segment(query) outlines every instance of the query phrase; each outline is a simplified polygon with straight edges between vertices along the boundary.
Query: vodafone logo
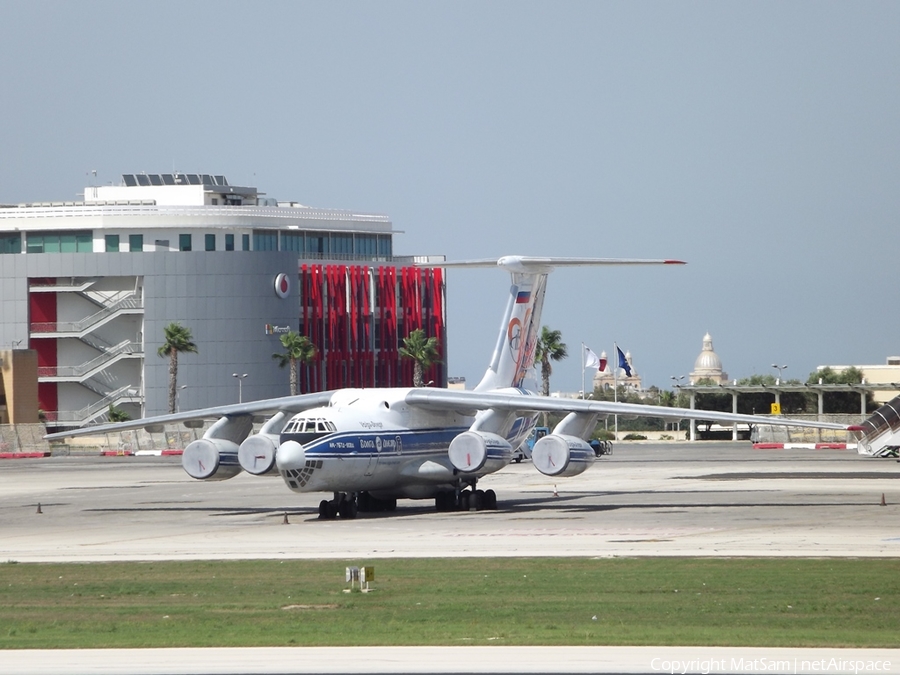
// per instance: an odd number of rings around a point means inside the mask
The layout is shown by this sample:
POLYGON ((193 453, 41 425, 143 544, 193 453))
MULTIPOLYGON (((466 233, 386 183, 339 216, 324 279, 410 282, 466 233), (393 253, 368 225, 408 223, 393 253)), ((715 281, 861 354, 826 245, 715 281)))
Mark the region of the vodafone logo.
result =
POLYGON ((275 276, 274 287, 275 292, 281 299, 287 298, 290 292, 291 286, 290 279, 287 274, 282 273, 275 276))

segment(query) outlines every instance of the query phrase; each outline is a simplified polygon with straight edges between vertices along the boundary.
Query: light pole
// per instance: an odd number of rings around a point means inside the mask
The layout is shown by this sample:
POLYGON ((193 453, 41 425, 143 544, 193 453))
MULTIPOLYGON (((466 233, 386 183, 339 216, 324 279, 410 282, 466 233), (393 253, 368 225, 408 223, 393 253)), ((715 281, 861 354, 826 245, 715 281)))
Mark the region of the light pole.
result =
POLYGON ((176 393, 176 403, 175 408, 176 412, 180 412, 180 393, 189 386, 187 385, 180 385, 176 393))
MULTIPOLYGON (((686 376, 670 376, 674 383, 674 387, 676 390, 681 387, 680 382, 685 379, 686 376)), ((677 433, 680 433, 680 418, 676 423, 677 429, 677 433)), ((676 394, 676 399, 675 403, 677 404, 677 391, 676 394)))
POLYGON ((788 367, 787 365, 782 365, 772 364, 772 367, 778 370, 779 374, 778 380, 775 384, 779 384, 781 383, 782 375, 782 371, 788 367))
POLYGON ((239 388, 239 403, 242 403, 242 380, 248 376, 247 372, 243 374, 233 373, 233 377, 238 378, 239 388))

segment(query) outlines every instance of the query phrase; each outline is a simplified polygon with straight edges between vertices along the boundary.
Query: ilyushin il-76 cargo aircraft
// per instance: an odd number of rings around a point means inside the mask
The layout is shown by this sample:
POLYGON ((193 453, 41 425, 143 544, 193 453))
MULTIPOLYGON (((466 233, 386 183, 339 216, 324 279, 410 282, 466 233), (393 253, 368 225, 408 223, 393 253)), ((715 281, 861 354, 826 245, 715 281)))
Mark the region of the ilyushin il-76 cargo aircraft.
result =
POLYGON ((392 511, 400 498, 433 499, 438 510, 496 509, 495 491, 477 489, 478 480, 507 466, 542 412, 567 414, 552 431, 535 443, 531 455, 535 469, 551 477, 571 477, 586 471, 595 461, 595 453, 588 441, 600 416, 611 414, 751 423, 852 430, 844 425, 707 411, 599 401, 558 399, 541 396, 527 389, 526 378, 532 370, 548 276, 557 266, 682 264, 674 260, 605 259, 507 256, 498 259, 444 263, 445 267, 498 267, 510 273, 512 281, 499 333, 487 372, 473 391, 426 388, 343 389, 201 409, 54 434, 49 439, 138 428, 199 419, 218 419, 203 435, 185 448, 181 459, 187 474, 198 480, 224 480, 245 471, 256 476, 279 474, 289 489, 298 493, 323 492, 334 496, 319 503, 320 518, 354 518, 359 511, 392 511), (252 433, 254 416, 271 415, 257 433, 252 433))

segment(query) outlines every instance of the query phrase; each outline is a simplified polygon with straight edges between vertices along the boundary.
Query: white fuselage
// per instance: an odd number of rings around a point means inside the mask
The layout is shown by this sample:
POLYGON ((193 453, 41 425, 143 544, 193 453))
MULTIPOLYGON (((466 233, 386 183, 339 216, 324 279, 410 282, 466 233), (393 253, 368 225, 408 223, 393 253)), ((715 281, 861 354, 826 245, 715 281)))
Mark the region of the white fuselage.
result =
MULTIPOLYGON (((328 406, 310 409, 294 415, 281 431, 276 460, 278 471, 290 489, 297 492, 369 492, 377 496, 394 497, 431 498, 440 490, 451 489, 457 484, 459 475, 448 457, 448 447, 453 439, 470 428, 478 417, 462 411, 432 410, 405 404, 406 388, 399 389, 342 390, 336 393, 328 406)), ((505 437, 512 448, 518 447, 526 438, 534 423, 533 417, 518 417, 505 437)), ((496 451, 480 470, 465 475, 465 479, 474 479, 502 468, 511 461, 511 452, 496 451)))

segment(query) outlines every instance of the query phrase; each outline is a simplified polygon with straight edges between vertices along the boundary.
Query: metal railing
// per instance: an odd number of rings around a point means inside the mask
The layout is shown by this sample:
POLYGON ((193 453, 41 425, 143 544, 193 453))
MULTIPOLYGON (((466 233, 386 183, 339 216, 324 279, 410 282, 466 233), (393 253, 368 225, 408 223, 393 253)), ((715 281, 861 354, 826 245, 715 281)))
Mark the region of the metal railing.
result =
POLYGON ((126 385, 116 390, 99 400, 79 410, 73 411, 48 411, 44 413, 47 421, 63 425, 82 426, 93 418, 107 411, 110 405, 115 405, 119 403, 132 403, 141 404, 142 398, 138 388, 132 385, 126 385))
POLYGON ((99 280, 95 278, 81 279, 71 278, 68 280, 63 280, 57 279, 53 280, 31 281, 29 285, 29 290, 33 292, 55 292, 59 291, 76 292, 81 292, 86 290, 99 280))
POLYGON ((81 364, 72 366, 38 367, 38 378, 58 377, 81 378, 93 371, 98 369, 121 356, 143 353, 143 346, 139 343, 135 343, 128 340, 121 343, 109 349, 93 359, 81 364))
POLYGON ((130 290, 127 296, 94 314, 77 321, 65 322, 35 322, 31 324, 31 334, 38 333, 61 334, 81 333, 107 319, 124 310, 133 309, 143 309, 143 298, 130 290))

